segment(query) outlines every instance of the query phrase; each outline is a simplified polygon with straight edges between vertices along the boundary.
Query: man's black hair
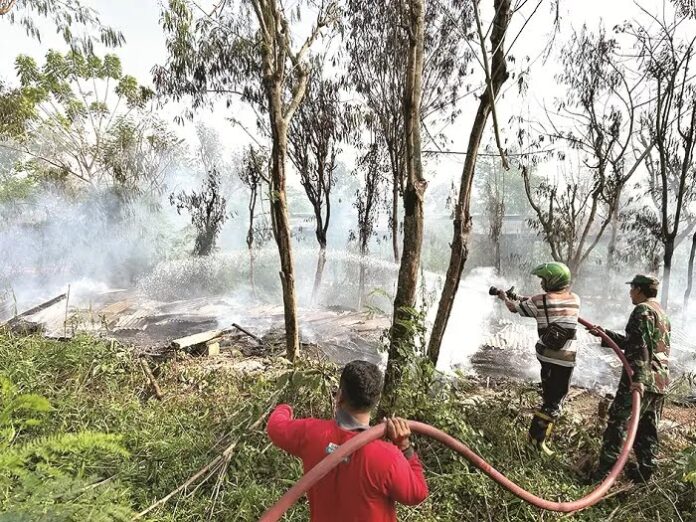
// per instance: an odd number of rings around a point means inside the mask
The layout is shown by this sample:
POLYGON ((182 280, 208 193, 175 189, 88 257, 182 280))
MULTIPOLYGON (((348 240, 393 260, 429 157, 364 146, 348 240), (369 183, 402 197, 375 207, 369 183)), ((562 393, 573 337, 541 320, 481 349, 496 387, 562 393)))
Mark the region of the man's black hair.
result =
POLYGON ((375 364, 366 361, 356 360, 347 364, 343 370, 340 379, 340 387, 343 393, 343 397, 350 406, 357 411, 365 412, 370 410, 378 403, 383 385, 383 381, 381 372, 375 364))
POLYGON ((643 284, 633 284, 632 286, 637 289, 645 296, 648 298, 652 298, 656 297, 658 292, 657 288, 653 285, 643 284))

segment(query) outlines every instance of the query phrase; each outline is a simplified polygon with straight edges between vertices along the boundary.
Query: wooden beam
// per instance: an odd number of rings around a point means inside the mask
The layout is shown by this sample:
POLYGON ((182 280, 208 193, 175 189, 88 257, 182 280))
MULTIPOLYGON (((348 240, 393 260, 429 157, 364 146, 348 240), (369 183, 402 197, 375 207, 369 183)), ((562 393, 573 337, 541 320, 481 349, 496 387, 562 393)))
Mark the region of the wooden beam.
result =
POLYGON ((181 338, 172 341, 172 347, 176 349, 181 349, 206 343, 222 336, 228 330, 211 330, 181 338))

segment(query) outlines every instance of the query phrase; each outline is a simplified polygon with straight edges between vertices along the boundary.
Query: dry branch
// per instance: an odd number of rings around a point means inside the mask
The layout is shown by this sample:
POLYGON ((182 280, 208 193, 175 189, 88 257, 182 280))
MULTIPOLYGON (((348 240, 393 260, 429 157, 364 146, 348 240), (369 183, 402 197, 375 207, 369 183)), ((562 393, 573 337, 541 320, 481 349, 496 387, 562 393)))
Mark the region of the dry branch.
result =
MULTIPOLYGON (((491 109, 495 139, 504 170, 509 170, 510 166, 505 152, 502 146, 499 129, 495 100, 497 93, 494 89, 486 48, 485 41, 481 26, 480 18, 478 10, 478 2, 474 2, 474 6, 473 10, 475 18, 483 59, 483 65, 486 81, 486 88, 489 90, 491 98, 491 109)), ((500 45, 500 43, 494 48, 493 53, 495 53, 500 45)))
POLYGON ((151 369, 146 359, 142 358, 141 357, 140 362, 141 366, 146 375, 153 390, 157 399, 162 401, 163 397, 163 394, 160 387, 158 382, 153 374, 151 369))
MULTIPOLYGON (((277 397, 284 391, 288 384, 286 383, 283 387, 272 395, 266 408, 260 417, 259 417, 251 424, 243 429, 241 434, 230 443, 221 454, 216 457, 174 490, 142 511, 135 515, 130 522, 140 519, 148 513, 167 502, 179 493, 198 481, 201 477, 205 476, 203 481, 197 485, 196 489, 213 475, 217 470, 220 474, 224 474, 231 458, 232 453, 239 442, 245 434, 258 428, 271 411, 275 405, 277 397)), ((217 484, 215 488, 220 488, 217 484)))
POLYGON ((242 327, 235 323, 234 324, 233 322, 231 326, 237 329, 243 333, 254 339, 259 345, 263 345, 263 341, 257 336, 251 333, 242 327))

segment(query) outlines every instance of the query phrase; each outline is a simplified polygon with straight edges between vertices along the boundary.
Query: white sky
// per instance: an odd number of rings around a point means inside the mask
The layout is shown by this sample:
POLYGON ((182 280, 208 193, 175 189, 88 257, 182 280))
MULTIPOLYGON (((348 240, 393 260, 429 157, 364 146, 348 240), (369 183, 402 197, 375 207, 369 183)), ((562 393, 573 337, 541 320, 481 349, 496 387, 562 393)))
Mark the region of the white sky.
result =
MULTIPOLYGON (((109 51, 120 55, 124 72, 135 76, 142 84, 151 84, 151 69, 156 64, 163 64, 166 59, 163 31, 159 25, 160 8, 158 0, 84 0, 85 4, 94 7, 100 14, 102 21, 121 30, 126 38, 126 44, 121 48, 109 51)), ((571 26, 578 28, 584 23, 595 29, 602 19, 608 29, 628 18, 643 16, 634 0, 561 0, 562 31, 557 46, 571 35, 571 26)), ((507 93, 498 103, 499 119, 502 128, 511 116, 520 113, 532 116, 538 113, 543 103, 549 105, 559 92, 554 77, 558 70, 558 64, 552 61, 543 66, 540 59, 533 70, 528 94, 524 99, 519 96, 512 80, 505 86, 507 93)), ((62 39, 44 24, 41 44, 25 35, 22 28, 4 23, 0 19, 0 77, 10 83, 14 83, 14 58, 21 53, 31 55, 40 63, 48 48, 66 49, 62 39)), ((543 49, 551 28, 550 0, 545 0, 512 51, 519 58, 528 55, 533 58, 543 49)), ((231 109, 238 115, 241 108, 225 109, 222 101, 219 110, 202 112, 199 118, 217 129, 230 153, 240 148, 249 139, 240 131, 224 120, 231 109)), ((472 95, 463 102, 463 115, 445 131, 451 142, 450 150, 465 150, 476 101, 472 95)), ((430 175, 437 177, 436 184, 458 176, 464 156, 440 156, 438 161, 430 161, 426 167, 430 175)), ((640 5, 652 12, 662 12, 663 0, 641 0, 640 5)), ((509 34, 516 35, 525 19, 517 14, 509 34)), ((537 0, 528 0, 521 13, 529 13, 537 5, 537 0)), ((163 117, 172 119, 177 110, 172 107, 162 113, 163 117)), ((192 126, 188 125, 186 130, 179 129, 184 137, 192 137, 192 126)), ((490 16, 488 2, 484 2, 483 21, 490 16)), ((481 82, 481 71, 476 69, 474 84, 481 82)), ((343 158, 349 165, 353 158, 343 158)), ((425 148, 433 148, 428 143, 425 148)))

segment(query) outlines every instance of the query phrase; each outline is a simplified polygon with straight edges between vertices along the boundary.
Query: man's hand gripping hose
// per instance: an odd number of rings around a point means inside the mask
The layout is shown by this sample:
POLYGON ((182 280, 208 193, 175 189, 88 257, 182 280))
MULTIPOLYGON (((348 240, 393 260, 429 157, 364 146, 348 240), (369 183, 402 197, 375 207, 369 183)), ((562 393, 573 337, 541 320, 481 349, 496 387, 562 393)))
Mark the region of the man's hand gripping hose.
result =
MULTIPOLYGON (((466 445, 434 427, 415 421, 409 421, 410 431, 431 437, 464 456, 476 467, 504 488, 528 503, 542 509, 567 513, 577 511, 592 506, 601 500, 611 487, 625 465, 634 442, 638 424, 641 399, 640 390, 632 389, 632 410, 625 441, 619 457, 608 475, 591 493, 575 501, 565 502, 550 501, 532 494, 510 480, 475 453, 466 445)), ((259 522, 275 522, 308 490, 349 455, 370 442, 385 437, 385 424, 381 423, 355 436, 341 446, 308 472, 269 509, 263 514, 259 522)), ((622 351, 603 331, 598 330, 598 334, 614 351, 620 359, 628 375, 631 384, 632 371, 622 351)), ((580 317, 579 322, 589 330, 596 327, 580 317)))

